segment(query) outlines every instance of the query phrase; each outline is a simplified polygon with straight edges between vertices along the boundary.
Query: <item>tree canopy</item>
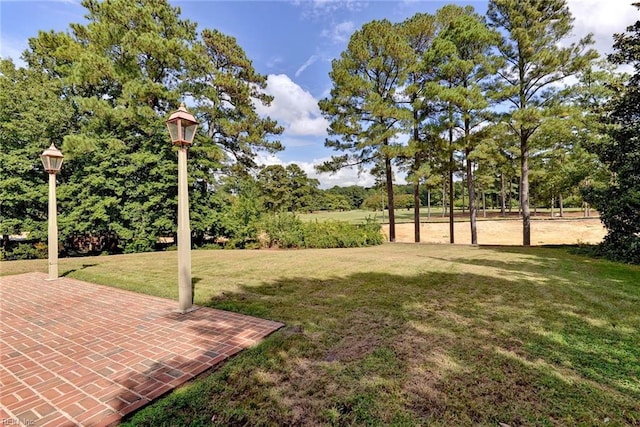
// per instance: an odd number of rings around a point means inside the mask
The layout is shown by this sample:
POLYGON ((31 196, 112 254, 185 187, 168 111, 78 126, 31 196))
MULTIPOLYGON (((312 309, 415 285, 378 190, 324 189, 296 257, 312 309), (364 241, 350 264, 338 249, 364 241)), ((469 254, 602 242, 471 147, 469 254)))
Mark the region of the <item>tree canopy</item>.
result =
POLYGON ((28 68, 16 70, 10 62, 3 60, 1 81, 4 100, 23 99, 26 104, 1 109, 7 120, 2 125, 8 132, 2 135, 3 143, 11 147, 12 168, 30 173, 20 173, 6 183, 14 190, 3 192, 3 234, 36 231, 46 219, 42 213, 40 197, 25 190, 22 200, 12 197, 20 187, 31 188, 31 182, 39 182, 38 153, 53 141, 61 147, 67 160, 59 177, 60 225, 62 238, 71 239, 79 235, 116 234, 126 251, 151 250, 159 236, 172 235, 175 229, 177 196, 175 150, 168 139, 164 122, 181 100, 190 99, 190 108, 202 125, 191 150, 189 166, 192 228, 195 233, 205 233, 213 226, 215 201, 210 188, 218 184, 217 175, 233 168, 246 171, 256 166, 253 160, 260 149, 275 153, 284 147, 272 137, 283 131, 272 119, 258 117, 252 99, 268 105, 272 99, 264 93, 267 78, 257 73, 235 40, 214 30, 205 30, 199 35, 196 24, 181 18, 179 8, 170 6, 167 1, 85 0, 81 3, 86 9, 87 24, 71 24, 69 32, 41 32, 29 41, 29 49, 23 54, 28 68), (38 126, 30 126, 29 135, 21 135, 12 129, 26 128, 25 113, 38 126), (33 214, 19 214, 32 206, 33 214), (22 92, 17 85, 34 88, 22 92))
MULTIPOLYGON (((597 154, 601 162, 606 165, 611 173, 609 183, 605 186, 592 185, 587 194, 587 200, 591 201, 600 212, 601 218, 607 228, 608 233, 601 246, 605 255, 614 259, 627 262, 640 263, 640 218, 637 214, 640 210, 640 20, 628 27, 626 33, 615 34, 614 52, 608 59, 615 64, 629 64, 633 66, 634 73, 622 90, 613 96, 603 112, 603 120, 608 130, 609 138, 603 138, 590 144, 590 149, 597 154)), ((640 9, 640 4, 635 5, 640 9)))

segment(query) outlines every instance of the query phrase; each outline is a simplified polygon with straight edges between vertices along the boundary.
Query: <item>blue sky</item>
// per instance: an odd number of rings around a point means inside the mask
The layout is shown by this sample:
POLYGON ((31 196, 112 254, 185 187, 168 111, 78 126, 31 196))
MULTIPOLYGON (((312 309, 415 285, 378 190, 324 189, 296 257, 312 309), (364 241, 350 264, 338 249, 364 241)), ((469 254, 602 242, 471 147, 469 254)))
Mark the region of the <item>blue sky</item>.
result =
MULTIPOLYGON (((378 1, 332 0, 228 1, 196 0, 170 0, 171 4, 182 9, 182 17, 198 23, 198 29, 214 28, 237 39, 258 72, 268 76, 268 92, 275 97, 272 107, 258 109, 263 114, 268 114, 286 128, 280 139, 287 148, 283 153, 261 159, 263 163, 299 163, 309 175, 319 178, 323 187, 354 184, 371 185, 373 181, 367 173, 359 177, 355 171, 346 170, 334 175, 316 175, 312 165, 330 157, 334 152, 324 148, 326 122, 319 112, 317 101, 327 96, 331 87, 331 82, 328 76, 332 61, 344 50, 352 33, 371 20, 386 18, 394 22, 399 22, 419 12, 433 13, 449 1, 413 0, 378 1)), ((78 0, 14 1, 0 0, 0 57, 11 57, 19 63, 19 56, 26 47, 28 38, 36 36, 39 30, 68 31, 69 23, 84 22, 84 9, 78 0)), ((613 32, 620 32, 640 17, 628 0, 569 0, 569 5, 575 18, 574 32, 577 38, 592 32, 595 36, 597 49, 603 53, 610 52, 613 32)), ((486 11, 487 1, 457 1, 453 3, 473 5, 480 14, 486 11)))

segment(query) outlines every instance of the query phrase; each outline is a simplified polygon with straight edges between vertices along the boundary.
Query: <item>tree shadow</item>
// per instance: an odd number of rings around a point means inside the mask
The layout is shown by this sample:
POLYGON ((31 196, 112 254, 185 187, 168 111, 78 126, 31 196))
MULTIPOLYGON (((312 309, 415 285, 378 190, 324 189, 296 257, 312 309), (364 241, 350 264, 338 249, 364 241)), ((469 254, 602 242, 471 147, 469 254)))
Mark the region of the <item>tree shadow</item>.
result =
POLYGON ((66 277, 78 271, 82 270, 99 265, 96 263, 92 263, 94 264, 81 264, 83 265, 79 268, 73 269, 68 270, 61 274, 60 273, 60 277, 66 277))
MULTIPOLYGON (((590 272, 605 263, 616 265, 602 258, 588 256, 575 250, 577 246, 573 245, 549 245, 533 247, 494 245, 479 245, 478 251, 487 251, 486 255, 475 257, 456 257, 452 256, 444 257, 429 257, 441 261, 495 268, 501 271, 509 272, 513 277, 527 278, 532 276, 537 276, 555 280, 566 281, 566 273, 571 272, 589 277, 590 272), (495 256, 493 254, 516 254, 521 256, 516 260, 512 257, 508 257, 508 261, 495 256), (563 274, 558 274, 559 270, 563 274)), ((637 272, 640 273, 640 266, 634 266, 624 265, 626 269, 610 270, 610 275, 605 280, 618 283, 619 279, 626 279, 629 275, 629 269, 633 270, 637 268, 637 272)))
MULTIPOLYGON (((150 424, 210 422, 213 416, 221 425, 270 424, 408 424, 448 420, 455 424, 529 424, 574 422, 586 423, 607 418, 614 424, 632 424, 640 419, 640 362, 634 343, 640 342, 640 321, 628 301, 620 301, 617 293, 605 284, 596 288, 566 281, 544 280, 543 274, 514 279, 508 277, 515 266, 494 261, 482 265, 502 270, 503 277, 493 271, 486 274, 434 272, 403 275, 360 273, 323 279, 302 276, 286 278, 213 296, 207 306, 275 319, 290 325, 258 346, 193 389, 167 398, 163 411, 147 411, 135 424, 151 418, 150 424), (603 304, 616 308, 602 312, 603 304)), ((176 369, 188 360, 161 361, 167 369, 176 369)), ((151 378, 168 373, 154 366, 143 374, 151 378)), ((215 328, 200 330, 205 340, 216 340, 215 328)))
POLYGON ((191 292, 192 298, 191 303, 193 304, 195 299, 195 295, 196 285, 203 280, 199 277, 192 277, 192 281, 191 292))

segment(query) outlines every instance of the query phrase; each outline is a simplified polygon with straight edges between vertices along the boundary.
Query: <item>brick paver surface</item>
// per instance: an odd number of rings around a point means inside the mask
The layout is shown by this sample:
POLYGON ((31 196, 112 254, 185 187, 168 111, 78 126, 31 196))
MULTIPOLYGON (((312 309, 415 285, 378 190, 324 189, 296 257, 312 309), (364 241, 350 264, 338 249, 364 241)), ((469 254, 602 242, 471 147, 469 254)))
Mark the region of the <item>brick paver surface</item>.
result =
POLYGON ((203 307, 185 315, 174 313, 178 302, 66 278, 48 282, 41 272, 0 278, 0 424, 61 427, 68 426, 107 426, 115 424, 125 415, 141 407, 266 336, 281 327, 281 323, 203 307))

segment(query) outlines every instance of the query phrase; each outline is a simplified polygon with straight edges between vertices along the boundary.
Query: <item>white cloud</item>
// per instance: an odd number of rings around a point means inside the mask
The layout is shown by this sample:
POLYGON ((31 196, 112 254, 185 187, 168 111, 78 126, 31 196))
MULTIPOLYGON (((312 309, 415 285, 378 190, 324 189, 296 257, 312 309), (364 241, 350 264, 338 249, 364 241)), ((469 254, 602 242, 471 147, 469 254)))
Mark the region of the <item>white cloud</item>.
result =
POLYGON ((327 189, 337 185, 342 186, 358 185, 365 187, 369 187, 373 186, 375 182, 373 177, 367 170, 359 174, 356 167, 342 169, 337 172, 332 174, 328 173, 319 173, 315 170, 315 166, 320 164, 330 158, 314 159, 310 162, 302 161, 285 162, 274 154, 259 154, 256 160, 257 164, 265 166, 272 165, 279 165, 286 166, 295 163, 306 173, 308 177, 317 179, 320 183, 320 189, 327 189))
MULTIPOLYGON (((315 159, 311 163, 305 162, 292 162, 297 164, 306 172, 308 177, 317 179, 320 183, 320 188, 325 189, 335 186, 346 186, 357 185, 363 187, 373 187, 375 184, 375 180, 368 167, 360 173, 357 167, 343 168, 334 173, 319 173, 315 170, 315 166, 331 159, 328 156, 327 158, 315 159)), ((395 167, 393 168, 394 180, 394 185, 402 185, 407 184, 406 177, 406 173, 401 171, 395 167)))
POLYGON ((332 28, 323 30, 321 35, 328 38, 337 44, 344 43, 348 41, 355 30, 355 26, 354 22, 350 21, 344 21, 333 26, 332 28))
POLYGON ((335 173, 319 173, 314 170, 313 165, 322 163, 322 160, 314 160, 314 164, 299 164, 302 169, 306 172, 309 177, 317 179, 320 183, 320 188, 327 189, 337 185, 338 186, 345 186, 358 185, 364 187, 371 187, 374 185, 375 181, 372 175, 367 170, 359 174, 356 167, 346 168, 341 169, 335 173))
POLYGON ((269 59, 266 64, 267 66, 267 68, 274 68, 279 66, 284 62, 283 58, 279 56, 276 56, 269 59))
POLYGON ((303 8, 303 16, 307 18, 316 19, 320 18, 325 19, 331 16, 335 13, 344 10, 352 12, 358 12, 368 7, 368 2, 356 0, 312 0, 308 1, 302 0, 297 0, 292 3, 303 8))
POLYGON ((607 1, 597 0, 568 0, 568 5, 575 19, 573 31, 576 40, 585 36, 589 33, 594 33, 595 47, 603 56, 612 52, 613 36, 614 33, 622 33, 626 31, 627 26, 632 25, 639 17, 637 9, 631 5, 631 1, 623 0, 611 0, 607 1))
POLYGON ((295 72, 295 77, 297 77, 320 58, 318 55, 313 55, 295 72))
POLYGON ((277 155, 264 153, 259 152, 256 156, 255 160, 257 164, 262 166, 277 165, 285 165, 284 163, 277 155))
POLYGON ((269 107, 256 102, 256 109, 259 114, 271 117, 286 129, 284 135, 326 136, 326 130, 328 126, 327 120, 322 117, 318 105, 318 101, 307 91, 303 89, 286 75, 268 75, 266 92, 275 98, 269 107))

